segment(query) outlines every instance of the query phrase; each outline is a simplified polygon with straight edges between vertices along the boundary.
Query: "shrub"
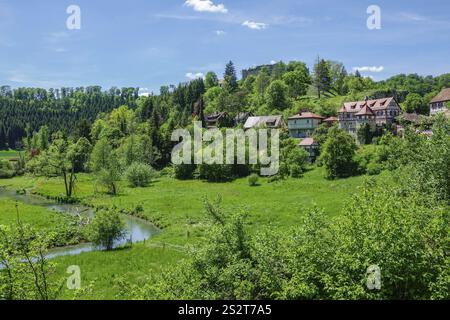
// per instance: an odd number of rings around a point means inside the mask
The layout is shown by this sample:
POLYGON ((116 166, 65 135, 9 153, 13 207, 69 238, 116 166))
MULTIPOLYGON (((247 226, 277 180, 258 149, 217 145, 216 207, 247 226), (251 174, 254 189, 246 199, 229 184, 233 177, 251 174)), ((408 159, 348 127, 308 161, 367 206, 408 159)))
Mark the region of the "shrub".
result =
POLYGON ((125 237, 126 233, 125 229, 126 225, 123 219, 118 212, 114 211, 99 211, 95 216, 89 228, 89 237, 92 242, 97 245, 109 250, 113 249, 115 242, 121 240, 125 237))
POLYGON ((188 180, 193 178, 193 175, 196 169, 196 166, 191 164, 182 164, 180 165, 174 165, 174 175, 176 179, 183 180, 188 180))
POLYGON ((322 148, 321 152, 320 161, 324 166, 326 170, 328 179, 344 178, 357 174, 357 166, 353 158, 357 149, 354 139, 351 135, 344 131, 336 128, 331 128, 328 138, 322 148))
POLYGON ((141 163, 132 163, 128 168, 125 173, 126 178, 129 183, 130 187, 144 187, 149 185, 151 181, 155 176, 155 172, 153 168, 145 164, 141 163))
POLYGON ((257 174, 253 174, 248 177, 248 182, 250 186, 255 186, 258 184, 259 176, 257 174))
POLYGON ((200 179, 204 179, 210 182, 224 182, 232 180, 234 178, 232 165, 222 165, 214 164, 210 165, 206 164, 202 164, 198 166, 199 176, 200 179))
POLYGON ((0 160, 0 179, 3 178, 11 178, 15 175, 15 171, 12 165, 6 160, 0 160))
POLYGON ((383 168, 383 166, 381 164, 372 162, 367 165, 366 172, 369 175, 376 175, 380 174, 383 168))

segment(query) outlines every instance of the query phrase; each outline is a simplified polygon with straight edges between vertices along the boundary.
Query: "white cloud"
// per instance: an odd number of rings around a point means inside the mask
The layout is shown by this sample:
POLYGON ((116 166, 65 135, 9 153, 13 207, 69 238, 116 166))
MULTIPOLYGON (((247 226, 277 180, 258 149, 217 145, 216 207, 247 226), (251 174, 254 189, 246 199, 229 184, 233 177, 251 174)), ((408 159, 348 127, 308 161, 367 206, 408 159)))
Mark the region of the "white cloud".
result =
POLYGON ((249 21, 248 20, 244 22, 243 21, 242 25, 254 30, 262 30, 267 28, 268 26, 267 24, 259 22, 249 21))
POLYGON ((277 64, 277 61, 273 60, 272 61, 271 59, 270 64, 273 65, 277 64))
POLYGON ((403 20, 418 21, 427 21, 430 20, 426 17, 413 13, 406 12, 402 12, 400 15, 400 16, 403 20))
POLYGON ((140 97, 144 96, 142 97, 147 97, 151 96, 151 93, 149 89, 147 88, 140 88, 138 94, 140 97))
POLYGON ((194 10, 200 12, 223 13, 224 14, 228 13, 228 9, 222 4, 215 4, 210 0, 186 0, 185 3, 186 6, 193 7, 194 10))
POLYGON ((364 66, 360 67, 354 67, 353 69, 354 71, 365 72, 369 72, 378 73, 383 71, 384 70, 384 66, 364 66))
POLYGON ((215 31, 216 35, 221 36, 226 35, 226 32, 222 30, 217 30, 215 31))
POLYGON ((190 73, 186 73, 186 77, 192 80, 194 80, 200 78, 204 78, 204 74, 200 72, 198 73, 194 73, 188 72, 190 73))

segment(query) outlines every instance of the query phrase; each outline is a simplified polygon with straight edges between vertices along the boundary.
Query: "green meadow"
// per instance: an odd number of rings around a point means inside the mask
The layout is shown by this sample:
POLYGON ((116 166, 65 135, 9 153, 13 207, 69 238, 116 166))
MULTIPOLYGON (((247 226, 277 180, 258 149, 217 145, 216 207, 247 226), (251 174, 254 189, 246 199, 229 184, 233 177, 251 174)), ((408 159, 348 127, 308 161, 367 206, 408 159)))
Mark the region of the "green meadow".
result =
MULTIPOLYGON (((258 186, 250 187, 246 178, 227 183, 211 183, 195 180, 182 181, 167 177, 159 177, 147 188, 130 188, 122 183, 119 195, 113 196, 104 193, 97 185, 93 176, 85 174, 78 176, 76 192, 75 196, 83 203, 96 207, 114 207, 125 212, 138 215, 162 227, 161 234, 144 243, 136 244, 131 248, 118 249, 110 252, 91 252, 73 256, 58 257, 54 259, 57 265, 57 277, 66 277, 66 268, 71 265, 78 265, 81 269, 84 298, 95 299, 111 299, 118 298, 120 279, 132 284, 138 284, 154 272, 163 272, 165 266, 175 264, 185 256, 188 246, 203 241, 209 221, 204 211, 204 199, 215 200, 220 196, 223 209, 230 211, 239 210, 248 213, 250 231, 258 231, 271 226, 283 230, 300 223, 305 212, 315 206, 322 208, 332 218, 338 215, 346 200, 356 192, 363 181, 365 177, 356 177, 333 181, 325 180, 323 168, 316 168, 309 171, 301 178, 269 183, 267 179, 260 179, 258 186)), ((62 178, 36 178, 29 175, 6 180, 0 180, 0 186, 15 190, 23 189, 45 196, 56 197, 64 195, 62 178)), ((37 207, 19 204, 19 208, 24 221, 40 228, 55 223, 61 223, 56 214, 37 207)), ((6 224, 14 222, 15 210, 15 202, 3 199, 0 203, 1 212, 0 223, 6 224)), ((64 288, 63 298, 70 299, 74 294, 64 288)))
POLYGON ((15 158, 19 156, 19 152, 14 150, 9 150, 7 151, 0 151, 0 160, 2 159, 6 159, 15 158))

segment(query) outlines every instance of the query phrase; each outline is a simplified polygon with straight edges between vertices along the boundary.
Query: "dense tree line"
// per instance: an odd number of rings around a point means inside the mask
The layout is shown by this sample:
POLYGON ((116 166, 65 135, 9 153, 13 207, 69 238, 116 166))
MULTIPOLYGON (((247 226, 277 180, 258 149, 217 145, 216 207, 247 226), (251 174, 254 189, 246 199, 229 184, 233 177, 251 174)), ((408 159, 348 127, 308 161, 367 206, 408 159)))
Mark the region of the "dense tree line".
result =
POLYGON ((83 119, 92 122, 96 119, 97 115, 103 112, 109 112, 118 107, 125 104, 134 109, 138 95, 138 88, 113 88, 105 92, 99 87, 71 88, 51 89, 47 90, 36 88, 20 88, 12 90, 9 86, 1 86, 0 91, 0 149, 10 148, 14 149, 20 147, 22 139, 27 134, 26 130, 37 131, 42 125, 48 125, 50 132, 62 131, 68 134, 74 130, 77 123, 83 119))
POLYGON ((428 113, 428 103, 443 87, 450 87, 450 73, 436 77, 415 75, 398 75, 384 81, 376 82, 368 77, 363 77, 358 71, 349 74, 342 63, 318 58, 311 73, 305 63, 297 61, 287 63, 279 62, 270 68, 262 67, 257 73, 238 80, 234 65, 231 61, 227 64, 221 82, 218 75, 210 71, 204 79, 197 79, 187 83, 181 83, 177 86, 162 86, 160 94, 147 97, 139 97, 139 88, 114 88, 104 91, 98 86, 59 89, 19 88, 13 90, 8 86, 0 86, 0 149, 21 147, 22 138, 39 129, 42 125, 47 125, 51 134, 58 131, 68 134, 78 130, 86 129, 87 124, 92 124, 101 113, 108 113, 124 104, 133 110, 141 106, 140 116, 142 121, 153 121, 153 125, 159 130, 163 125, 171 127, 190 125, 193 115, 200 119, 205 113, 227 112, 231 117, 242 112, 251 112, 256 115, 280 114, 288 117, 302 110, 309 110, 327 116, 335 115, 337 110, 343 101, 361 99, 366 95, 375 98, 394 96, 406 112, 428 113), (194 105, 202 97, 204 102, 204 110, 195 110, 194 105))

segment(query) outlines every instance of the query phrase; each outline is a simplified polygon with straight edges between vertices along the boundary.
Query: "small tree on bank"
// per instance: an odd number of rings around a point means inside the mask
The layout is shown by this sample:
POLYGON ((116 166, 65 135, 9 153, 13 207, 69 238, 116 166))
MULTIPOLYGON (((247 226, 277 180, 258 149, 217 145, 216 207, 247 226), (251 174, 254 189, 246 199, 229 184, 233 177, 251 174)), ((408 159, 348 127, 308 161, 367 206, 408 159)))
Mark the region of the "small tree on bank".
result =
POLYGON ((126 225, 123 219, 117 211, 101 211, 96 214, 90 226, 90 239, 93 243, 106 249, 107 250, 112 250, 115 242, 121 240, 125 237, 126 233, 126 225))

